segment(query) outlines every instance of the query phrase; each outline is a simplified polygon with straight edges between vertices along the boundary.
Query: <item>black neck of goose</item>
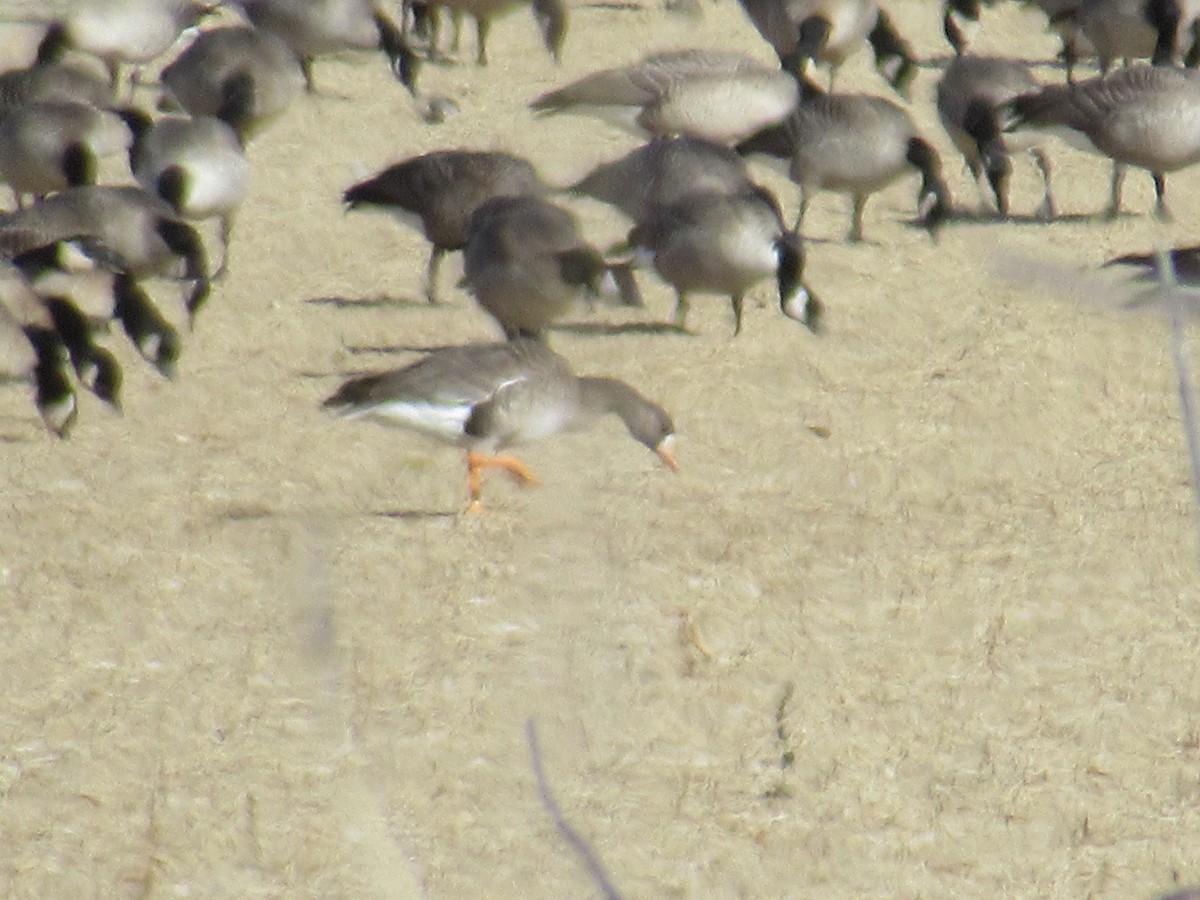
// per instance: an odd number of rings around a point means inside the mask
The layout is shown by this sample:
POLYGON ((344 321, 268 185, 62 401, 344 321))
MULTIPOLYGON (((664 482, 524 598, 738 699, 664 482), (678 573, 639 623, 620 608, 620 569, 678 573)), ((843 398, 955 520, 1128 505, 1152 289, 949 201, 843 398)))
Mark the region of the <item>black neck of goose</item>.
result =
POLYGON ((417 58, 409 48, 403 34, 392 21, 380 12, 374 12, 373 18, 379 37, 379 48, 387 56, 393 76, 415 96, 416 90, 415 83, 417 67, 417 58))
POLYGON ((1152 57, 1152 63, 1157 66, 1168 66, 1173 63, 1181 18, 1177 0, 1147 0, 1143 7, 1143 16, 1146 21, 1156 32, 1156 44, 1152 57))
POLYGON ((875 26, 867 37, 874 54, 876 67, 900 95, 907 98, 909 85, 916 73, 916 63, 910 47, 898 33, 885 11, 880 8, 875 26))
POLYGON ((240 143, 245 146, 248 129, 253 120, 253 111, 256 99, 256 89, 253 77, 248 71, 239 71, 228 78, 221 86, 220 93, 221 101, 215 114, 216 118, 226 123, 236 134, 240 143))
POLYGON ((65 24, 61 22, 53 22, 48 28, 37 48, 34 66, 44 66, 59 62, 70 45, 70 39, 65 24))
POLYGON ((603 377, 581 377, 579 381, 581 394, 580 409, 584 416, 598 416, 611 413, 619 417, 633 437, 650 449, 657 448, 664 438, 674 430, 669 417, 663 410, 643 397, 624 381, 603 377))
POLYGON ((132 137, 129 153, 130 164, 132 169, 137 169, 139 165, 144 146, 145 137, 153 125, 153 120, 149 114, 142 110, 134 107, 127 107, 116 110, 132 137))
POLYGON ((561 55, 567 29, 567 15, 566 8, 562 0, 533 0, 533 8, 536 19, 542 31, 544 43, 556 63, 561 61, 561 55))
POLYGON ((981 14, 981 0, 947 0, 944 11, 943 20, 943 33, 957 55, 962 55, 966 48, 967 40, 960 24, 960 20, 966 20, 977 23, 981 14))
POLYGON ((919 170, 922 177, 918 200, 918 207, 923 213, 922 223, 925 228, 934 234, 950 213, 950 199, 949 190, 944 181, 940 159, 933 147, 921 138, 914 137, 909 141, 906 158, 909 163, 919 170))

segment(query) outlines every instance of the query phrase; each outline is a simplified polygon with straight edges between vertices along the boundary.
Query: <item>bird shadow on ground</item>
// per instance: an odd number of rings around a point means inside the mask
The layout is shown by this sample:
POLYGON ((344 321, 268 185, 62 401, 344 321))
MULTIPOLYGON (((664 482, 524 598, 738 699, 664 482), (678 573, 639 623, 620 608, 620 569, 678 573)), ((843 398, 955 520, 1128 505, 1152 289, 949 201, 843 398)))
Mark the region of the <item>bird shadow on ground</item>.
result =
MULTIPOLYGON (((993 210, 989 211, 955 210, 947 218, 945 224, 955 226, 993 225, 1001 223, 1010 224, 1043 226, 1066 223, 1091 224, 1113 220, 1106 212, 1094 213, 1075 213, 1059 214, 1050 219, 1035 213, 1009 213, 1006 217, 993 210)), ((1122 219, 1135 215, 1131 213, 1121 212, 1117 218, 1122 219)), ((920 227, 920 223, 914 220, 908 223, 914 227, 920 227)))
MULTIPOLYGON (((243 523, 279 519, 290 519, 298 517, 296 512, 273 509, 264 505, 252 503, 239 504, 235 503, 214 512, 213 517, 217 522, 234 523, 243 523)), ((385 509, 383 510, 366 510, 344 513, 339 517, 346 518, 373 517, 399 521, 425 521, 437 519, 457 519, 461 510, 411 509, 385 509)))
POLYGON ((552 326, 547 330, 580 336, 604 336, 638 334, 650 335, 659 334, 692 336, 692 333, 671 323, 661 322, 629 322, 627 323, 569 323, 552 326))
POLYGON ((399 509, 395 510, 381 510, 364 512, 362 515, 399 521, 425 521, 435 519, 443 519, 456 520, 461 512, 457 510, 410 510, 399 509))
POLYGON ((426 308, 432 305, 423 298, 406 297, 400 298, 381 295, 367 297, 353 297, 333 296, 310 298, 303 301, 308 304, 322 306, 331 306, 341 309, 359 309, 366 310, 398 308, 426 308))

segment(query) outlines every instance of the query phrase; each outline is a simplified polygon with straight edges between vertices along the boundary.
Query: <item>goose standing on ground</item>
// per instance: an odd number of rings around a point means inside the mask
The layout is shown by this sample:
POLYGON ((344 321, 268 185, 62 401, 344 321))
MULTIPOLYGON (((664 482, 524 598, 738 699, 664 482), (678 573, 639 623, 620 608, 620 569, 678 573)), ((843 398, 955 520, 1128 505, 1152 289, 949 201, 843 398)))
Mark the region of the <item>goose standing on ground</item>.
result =
POLYGON ((617 208, 634 221, 640 221, 653 208, 671 204, 694 192, 732 194, 753 188, 745 162, 736 152, 723 145, 692 137, 657 138, 616 160, 599 165, 567 190, 572 194, 589 197, 617 208))
POLYGON ((693 49, 652 54, 634 65, 599 71, 538 98, 530 104, 532 109, 545 114, 566 111, 614 115, 620 124, 635 125, 652 136, 692 136, 732 145, 767 126, 783 120, 795 107, 799 94, 795 78, 777 68, 766 67, 744 54, 734 51, 693 49))
POLYGON ((875 0, 739 0, 743 9, 759 33, 775 50, 783 68, 800 76, 809 61, 830 65, 830 89, 832 89, 838 68, 867 41, 871 44, 878 70, 897 92, 904 94, 916 71, 916 62, 909 47, 896 31, 889 18, 875 0))
POLYGON ((246 195, 249 167, 236 124, 244 118, 238 111, 226 109, 214 117, 168 116, 155 121, 139 110, 127 109, 122 114, 133 136, 130 157, 131 170, 142 187, 165 200, 183 218, 194 221, 218 218, 220 225, 221 262, 212 272, 212 278, 221 277, 227 268, 230 236, 235 215, 246 195))
POLYGON ((303 70, 307 90, 311 93, 315 90, 312 73, 314 58, 350 51, 381 51, 387 56, 391 70, 397 79, 411 89, 413 85, 415 60, 402 34, 395 24, 367 0, 233 0, 255 27, 279 36, 295 53, 303 70))
POLYGON ((191 284, 184 302, 188 315, 192 318, 210 293, 207 259, 201 239, 192 227, 178 218, 165 202, 139 187, 84 186, 69 189, 42 200, 22 210, 0 216, 0 254, 10 258, 34 248, 62 240, 87 236, 111 251, 129 280, 161 275, 177 276, 182 263, 182 278, 191 284))
POLYGON ((39 50, 39 58, 52 60, 68 49, 77 49, 100 59, 107 65, 113 89, 119 87, 121 67, 126 64, 143 65, 154 60, 171 48, 184 30, 212 11, 216 4, 181 0, 92 0, 74 5, 65 17, 51 24, 39 50))
POLYGON ((485 201, 502 196, 541 196, 549 191, 529 162, 511 154, 492 151, 440 150, 417 156, 388 167, 372 178, 354 185, 344 192, 343 199, 349 209, 376 208, 391 214, 402 222, 416 216, 431 247, 427 271, 426 295, 430 303, 438 303, 436 282, 441 261, 447 252, 461 249, 466 245, 471 217, 485 201))
POLYGON ((668 414, 625 383, 616 379, 576 376, 565 361, 539 341, 523 339, 500 344, 474 345, 437 350, 402 370, 350 380, 322 405, 343 418, 369 418, 390 425, 407 428, 467 449, 469 512, 481 511, 482 472, 489 468, 501 468, 522 484, 537 483, 534 474, 514 456, 496 454, 511 445, 536 441, 590 418, 612 413, 618 416, 635 439, 653 451, 674 471, 678 468, 674 453, 674 426, 668 414))
POLYGON ((599 296, 610 270, 601 253, 582 239, 573 214, 539 197, 494 197, 480 206, 472 217, 464 253, 465 283, 481 307, 495 319, 509 339, 540 336, 544 328, 562 315, 583 295, 599 296))
POLYGON ((0 115, 0 181, 6 182, 12 190, 19 209, 28 195, 39 197, 71 186, 95 183, 98 160, 126 151, 131 143, 129 131, 115 113, 76 102, 37 102, 18 107, 0 115))
POLYGON ((1110 200, 1107 212, 1110 217, 1118 216, 1126 167, 1144 168, 1152 174, 1156 193, 1156 213, 1162 218, 1170 218, 1165 199, 1167 174, 1200 162, 1200 72, 1168 67, 1135 66, 1114 71, 1106 76, 1064 87, 1056 86, 1016 97, 1004 106, 1006 131, 1029 129, 1062 129, 1084 135, 1092 148, 1114 160, 1110 200))
POLYGON ((245 112, 237 130, 247 140, 281 113, 304 91, 305 79, 299 60, 286 43, 276 36, 250 27, 233 25, 205 30, 171 63, 162 70, 161 79, 164 89, 178 106, 192 116, 218 116, 236 100, 245 112))
POLYGON ((775 276, 783 313, 817 331, 821 306, 803 280, 804 257, 800 237, 785 227, 776 199, 764 188, 756 187, 739 194, 693 193, 671 204, 653 209, 631 232, 629 242, 637 253, 649 256, 657 272, 675 288, 677 300, 673 323, 684 332, 690 293, 709 293, 730 296, 734 315, 734 336, 742 329, 744 295, 751 287, 768 276, 775 276))
POLYGON ((112 103, 113 91, 106 82, 90 73, 72 66, 38 59, 29 66, 0 73, 0 117, 13 109, 30 103, 43 102, 75 102, 95 107, 107 107, 112 103))
POLYGON ((937 107, 942 124, 961 153, 983 196, 982 180, 985 176, 994 196, 998 213, 1005 218, 1009 211, 1008 184, 1011 173, 1011 155, 1024 149, 1032 155, 1042 175, 1044 186, 1044 197, 1038 212, 1040 218, 1048 220, 1055 216, 1055 208, 1051 188, 1051 165, 1042 140, 1037 134, 1003 134, 1000 118, 1002 105, 1017 96, 1039 90, 1041 86, 1025 63, 1018 60, 964 55, 956 57, 945 69, 937 87, 937 107))
MULTIPOLYGON (((1078 14, 1082 0, 1024 0, 1026 5, 1035 6, 1045 15, 1048 27, 1059 35, 1062 45, 1059 57, 1067 63, 1069 81, 1074 64, 1083 54, 1095 52, 1079 31, 1078 14)), ((957 55, 965 54, 969 42, 967 32, 978 24, 984 5, 992 6, 999 0, 945 0, 943 11, 943 32, 957 55)))
MULTIPOLYGON (((530 5, 541 33, 546 48, 556 62, 560 61, 568 25, 567 7, 564 0, 440 0, 431 6, 448 8, 456 15, 469 14, 476 20, 477 40, 477 65, 487 65, 487 43, 492 18, 506 14, 520 7, 530 5)), ((437 47, 430 47, 431 54, 436 55, 437 47)), ((458 43, 456 23, 455 46, 458 43)))
POLYGON ((822 94, 809 84, 795 113, 781 125, 766 129, 738 146, 738 153, 765 155, 787 163, 789 177, 800 186, 800 201, 796 227, 799 232, 809 202, 817 191, 828 190, 851 195, 853 201, 852 220, 847 239, 854 242, 863 241, 863 214, 868 197, 914 169, 923 176, 916 203, 922 224, 933 234, 950 213, 950 195, 943 179, 940 159, 931 145, 921 137, 906 110, 883 98, 864 94, 822 94))

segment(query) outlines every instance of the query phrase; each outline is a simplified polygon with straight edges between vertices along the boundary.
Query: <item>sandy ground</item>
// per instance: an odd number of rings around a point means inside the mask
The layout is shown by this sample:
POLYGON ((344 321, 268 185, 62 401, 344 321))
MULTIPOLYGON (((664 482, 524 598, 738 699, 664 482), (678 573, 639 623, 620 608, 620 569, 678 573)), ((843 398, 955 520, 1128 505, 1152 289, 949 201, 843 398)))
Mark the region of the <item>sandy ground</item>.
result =
MULTIPOLYGON (((44 432, 22 388, 0 390, 0 671, 0 894, 9 897, 587 897, 599 893, 540 802, 524 726, 536 719, 552 789, 628 897, 882 897, 1145 898, 1200 879, 1200 688, 1196 529, 1167 334, 1160 317, 1117 313, 1106 289, 1120 280, 1083 274, 1114 253, 1197 236, 1199 171, 1170 178, 1174 225, 1154 221, 1149 177, 1130 174, 1127 215, 1112 223, 1090 217, 1107 202, 1108 163, 1064 147, 1055 151, 1061 222, 1042 226, 1028 216, 1041 196, 1032 166, 1018 160, 1013 222, 956 221, 936 244, 911 224, 914 180, 870 202, 865 246, 845 246, 846 202, 826 194, 810 210, 808 279, 828 306, 828 334, 817 338, 780 316, 764 283, 735 341, 724 300, 696 301, 690 337, 621 327, 666 320, 672 296, 647 273, 647 309, 583 311, 551 340, 581 371, 619 374, 671 409, 679 426, 682 473, 673 476, 611 421, 525 450, 543 485, 530 491, 491 479, 487 514, 465 519, 461 456, 398 431, 326 419, 317 405, 347 374, 402 365, 420 348, 491 338, 492 326, 444 270, 447 305, 429 309, 421 298, 425 243, 380 215, 342 213, 340 190, 389 162, 438 146, 498 147, 525 153, 558 182, 635 146, 634 138, 585 117, 531 118, 524 104, 551 85, 658 47, 729 45, 771 57, 732 3, 722 0, 694 24, 649 7, 576 6, 562 67, 549 63, 524 12, 496 24, 492 67, 426 67, 423 87, 457 99, 462 115, 427 127, 378 59, 318 65, 324 96, 303 99, 252 145, 253 191, 238 225, 229 273, 190 335, 176 382, 161 381, 115 338, 129 380, 121 418, 87 396, 69 441, 44 432), (1044 288, 1035 259, 1082 273, 1044 288)), ((1054 48, 1031 13, 993 11, 979 45, 1045 59, 1054 48)), ((974 211, 977 195, 931 111, 936 68, 922 68, 912 111, 943 154, 959 207, 974 211)), ((945 60, 935 3, 893 0, 894 17, 924 58, 945 60)), ((619 239, 627 224, 599 205, 572 203, 597 243, 619 239)), ((849 65, 840 86, 885 92, 864 54, 849 65)), ((795 190, 763 170, 791 214, 795 190)))

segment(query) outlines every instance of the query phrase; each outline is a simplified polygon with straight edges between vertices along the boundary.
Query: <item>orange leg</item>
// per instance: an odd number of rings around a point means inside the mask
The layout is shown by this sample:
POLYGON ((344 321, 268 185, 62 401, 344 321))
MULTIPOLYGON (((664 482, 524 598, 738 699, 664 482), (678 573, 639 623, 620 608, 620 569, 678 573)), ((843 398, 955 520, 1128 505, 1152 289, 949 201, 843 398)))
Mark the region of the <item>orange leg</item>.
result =
POLYGON ((483 470, 490 468, 504 469, 518 483, 524 485, 538 484, 538 479, 526 466, 513 456, 504 455, 498 456, 489 456, 471 451, 467 452, 468 479, 468 491, 470 499, 466 512, 477 513, 482 511, 481 493, 483 470))

